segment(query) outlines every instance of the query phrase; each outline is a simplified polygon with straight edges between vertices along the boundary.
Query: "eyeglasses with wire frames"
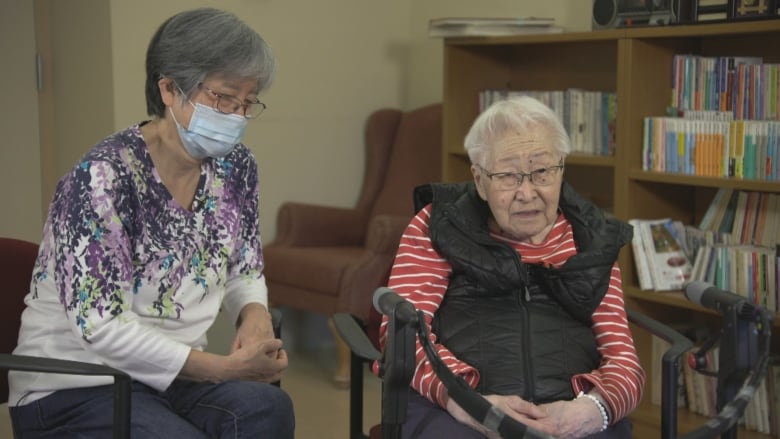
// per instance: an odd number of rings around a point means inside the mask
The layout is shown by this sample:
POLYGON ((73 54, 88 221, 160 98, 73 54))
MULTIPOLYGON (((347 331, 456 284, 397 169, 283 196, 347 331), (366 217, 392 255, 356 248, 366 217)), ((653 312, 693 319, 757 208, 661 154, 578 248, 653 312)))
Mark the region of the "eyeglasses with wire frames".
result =
POLYGON ((483 172, 492 182, 496 183, 498 189, 503 190, 513 190, 522 185, 526 177, 534 186, 546 186, 555 183, 557 175, 564 167, 562 158, 558 165, 551 166, 534 170, 529 173, 524 173, 502 172, 492 173, 488 170, 478 165, 483 172))
POLYGON ((198 88, 206 90, 211 96, 215 98, 213 109, 224 114, 232 114, 237 113, 248 119, 253 119, 257 117, 266 109, 266 104, 256 99, 243 101, 235 96, 219 93, 202 83, 198 83, 198 88))

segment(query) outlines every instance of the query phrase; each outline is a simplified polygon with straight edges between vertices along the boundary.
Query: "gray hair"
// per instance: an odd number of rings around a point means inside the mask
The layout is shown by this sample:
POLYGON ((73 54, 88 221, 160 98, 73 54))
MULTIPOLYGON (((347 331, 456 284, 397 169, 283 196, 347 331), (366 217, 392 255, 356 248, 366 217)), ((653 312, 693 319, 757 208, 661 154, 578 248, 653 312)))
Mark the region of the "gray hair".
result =
POLYGON ((541 102, 528 96, 522 96, 496 102, 478 116, 465 138, 464 145, 467 153, 472 164, 484 166, 487 155, 492 152, 492 147, 509 132, 517 133, 527 130, 531 127, 540 125, 549 129, 550 134, 553 141, 551 146, 564 158, 571 152, 570 138, 558 117, 551 109, 541 102))
POLYGON ((145 87, 148 116, 164 117, 165 109, 157 83, 163 77, 171 78, 187 96, 191 96, 198 84, 211 74, 233 79, 257 79, 258 92, 268 87, 274 77, 275 63, 270 48, 260 35, 232 13, 212 8, 200 8, 179 13, 169 18, 157 29, 148 46, 146 57, 146 83, 145 87))

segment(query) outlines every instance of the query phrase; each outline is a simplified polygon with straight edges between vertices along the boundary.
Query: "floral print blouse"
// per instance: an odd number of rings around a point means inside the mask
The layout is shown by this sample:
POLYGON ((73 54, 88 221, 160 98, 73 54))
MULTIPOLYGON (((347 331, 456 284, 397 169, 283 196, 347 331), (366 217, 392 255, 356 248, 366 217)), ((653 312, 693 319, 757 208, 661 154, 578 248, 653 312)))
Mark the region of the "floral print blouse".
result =
MULTIPOLYGON (((59 181, 50 208, 22 322, 18 346, 14 353, 102 363, 124 370, 137 380, 163 391, 177 375, 192 349, 206 349, 206 332, 223 307, 233 322, 246 304, 255 302, 267 305, 267 291, 262 273, 263 261, 259 232, 257 164, 250 150, 241 144, 223 159, 204 159, 191 211, 175 202, 156 170, 137 124, 100 141, 59 181)), ((15 372, 11 373, 9 405, 23 405, 59 389, 109 384, 111 377, 87 377, 15 372)))

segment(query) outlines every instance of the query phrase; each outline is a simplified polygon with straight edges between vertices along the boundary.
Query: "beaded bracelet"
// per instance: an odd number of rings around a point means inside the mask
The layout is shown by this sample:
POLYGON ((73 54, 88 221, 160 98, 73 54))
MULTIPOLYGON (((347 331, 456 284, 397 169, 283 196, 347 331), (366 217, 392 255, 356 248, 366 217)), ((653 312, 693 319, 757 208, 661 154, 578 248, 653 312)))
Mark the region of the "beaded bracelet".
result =
POLYGON ((602 427, 600 431, 601 432, 605 431, 609 426, 609 422, 608 415, 606 409, 600 400, 593 395, 587 394, 582 391, 581 390, 577 396, 577 400, 578 399, 583 396, 588 398, 595 403, 598 408, 603 420, 602 427))

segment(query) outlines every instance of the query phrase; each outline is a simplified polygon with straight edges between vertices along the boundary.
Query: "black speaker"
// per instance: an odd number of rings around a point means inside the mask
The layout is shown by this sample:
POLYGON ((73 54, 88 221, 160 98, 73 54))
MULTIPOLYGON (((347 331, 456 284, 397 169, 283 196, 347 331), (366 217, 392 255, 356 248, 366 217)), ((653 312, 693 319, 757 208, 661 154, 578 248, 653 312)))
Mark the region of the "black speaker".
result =
POLYGON ((592 21, 592 28, 597 29, 612 28, 617 26, 617 11, 618 9, 617 0, 593 0, 592 21))
POLYGON ((682 24, 694 22, 696 4, 695 0, 593 0, 592 21, 592 30, 632 26, 682 24))

